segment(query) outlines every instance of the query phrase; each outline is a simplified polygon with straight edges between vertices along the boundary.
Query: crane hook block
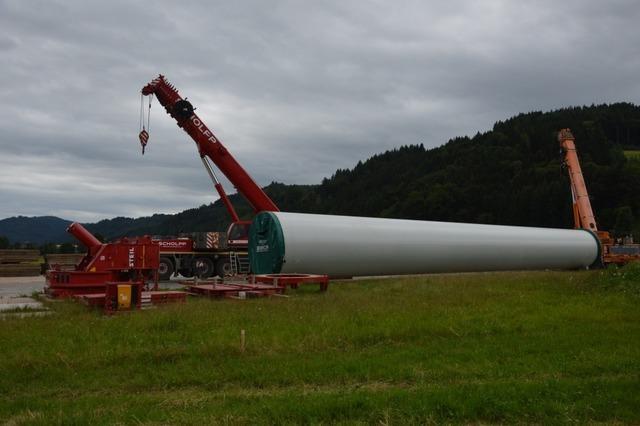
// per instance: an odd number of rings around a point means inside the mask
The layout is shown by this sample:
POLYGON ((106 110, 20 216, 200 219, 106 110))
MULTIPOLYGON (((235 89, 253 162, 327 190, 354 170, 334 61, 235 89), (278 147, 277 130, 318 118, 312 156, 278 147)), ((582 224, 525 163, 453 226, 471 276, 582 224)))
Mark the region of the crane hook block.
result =
POLYGON ((143 129, 139 134, 139 137, 142 148, 142 152, 143 156, 145 152, 145 148, 148 142, 149 136, 148 132, 147 131, 143 129))
POLYGON ((176 119, 181 120, 187 119, 191 117, 194 112, 194 108, 192 104, 185 99, 183 100, 179 100, 174 103, 172 110, 172 114, 176 119))

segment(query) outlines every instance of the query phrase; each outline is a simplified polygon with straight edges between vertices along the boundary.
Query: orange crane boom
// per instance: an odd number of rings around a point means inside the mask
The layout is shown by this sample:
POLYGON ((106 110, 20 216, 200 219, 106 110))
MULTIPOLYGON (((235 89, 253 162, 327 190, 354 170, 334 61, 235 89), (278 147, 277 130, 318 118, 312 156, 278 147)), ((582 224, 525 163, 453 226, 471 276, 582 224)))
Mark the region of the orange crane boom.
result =
POLYGON ((586 229, 594 232, 598 231, 594 214, 591 205, 584 178, 578 158, 575 143, 575 139, 570 129, 561 129, 557 137, 564 155, 563 164, 568 170, 571 188, 573 204, 574 224, 576 229, 586 229))
POLYGON ((568 169, 569 174, 573 205, 574 227, 591 231, 596 234, 600 242, 601 254, 601 260, 604 265, 613 264, 622 265, 634 261, 640 261, 640 246, 636 244, 616 244, 614 240, 608 231, 602 231, 598 229, 578 157, 575 145, 575 139, 570 129, 566 128, 559 131, 558 140, 563 153, 563 159, 562 166, 568 169))

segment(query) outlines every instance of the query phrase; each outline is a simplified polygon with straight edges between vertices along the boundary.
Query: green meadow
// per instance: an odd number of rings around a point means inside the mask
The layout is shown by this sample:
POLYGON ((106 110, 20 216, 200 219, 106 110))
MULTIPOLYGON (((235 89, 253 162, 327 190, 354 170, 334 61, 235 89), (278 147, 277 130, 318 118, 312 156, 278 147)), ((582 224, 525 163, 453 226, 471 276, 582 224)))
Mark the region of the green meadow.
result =
POLYGON ((73 302, 50 302, 51 316, 0 320, 0 422, 11 424, 333 424, 518 423, 640 423, 640 265, 630 265, 622 269, 573 272, 521 272, 441 275, 332 282, 327 293, 317 293, 315 286, 289 292, 290 298, 255 299, 247 301, 191 299, 186 303, 108 317, 73 302), (245 351, 240 347, 240 330, 246 330, 245 351))

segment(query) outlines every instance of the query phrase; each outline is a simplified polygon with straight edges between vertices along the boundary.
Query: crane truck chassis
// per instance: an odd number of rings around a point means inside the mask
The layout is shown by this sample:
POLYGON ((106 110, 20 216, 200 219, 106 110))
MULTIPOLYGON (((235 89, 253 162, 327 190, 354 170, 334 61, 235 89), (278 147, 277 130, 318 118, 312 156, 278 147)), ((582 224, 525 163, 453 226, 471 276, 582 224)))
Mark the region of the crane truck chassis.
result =
MULTIPOLYGON (((205 279, 215 275, 222 277, 229 275, 245 274, 249 272, 249 263, 247 251, 238 248, 231 250, 228 246, 227 234, 220 232, 196 232, 176 238, 154 238, 160 249, 160 255, 158 272, 160 280, 165 281, 178 274, 188 278, 195 276, 205 279)), ((236 226, 230 232, 236 231, 243 229, 236 226)), ((236 246, 244 243, 235 240, 236 246)))

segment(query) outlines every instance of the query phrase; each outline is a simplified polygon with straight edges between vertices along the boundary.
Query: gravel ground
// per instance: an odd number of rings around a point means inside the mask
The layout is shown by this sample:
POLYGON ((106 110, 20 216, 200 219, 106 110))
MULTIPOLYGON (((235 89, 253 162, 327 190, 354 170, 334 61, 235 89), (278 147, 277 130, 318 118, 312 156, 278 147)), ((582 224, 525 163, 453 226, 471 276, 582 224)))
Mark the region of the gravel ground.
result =
POLYGON ((31 295, 34 291, 41 292, 43 291, 45 284, 45 278, 42 276, 34 276, 32 277, 0 277, 0 296, 9 297, 14 297, 22 295, 31 295))
MULTIPOLYGON (((22 295, 31 295, 34 291, 39 292, 43 292, 45 285, 45 280, 44 276, 33 276, 31 277, 0 277, 0 296, 11 297, 16 297, 22 295)), ((165 289, 179 289, 184 288, 177 282, 186 279, 182 277, 178 277, 168 281, 160 282, 158 287, 165 289)))

